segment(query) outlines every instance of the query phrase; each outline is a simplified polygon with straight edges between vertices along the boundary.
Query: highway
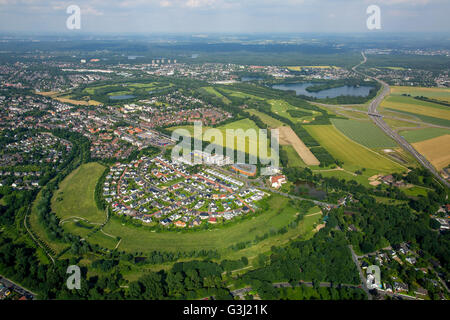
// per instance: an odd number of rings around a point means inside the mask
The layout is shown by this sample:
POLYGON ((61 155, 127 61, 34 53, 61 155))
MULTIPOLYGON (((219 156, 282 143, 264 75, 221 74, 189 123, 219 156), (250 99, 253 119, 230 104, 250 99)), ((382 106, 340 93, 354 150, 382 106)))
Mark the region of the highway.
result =
POLYGON ((390 88, 388 84, 381 80, 377 78, 369 76, 356 70, 360 66, 366 63, 367 59, 363 51, 362 55, 364 59, 362 62, 352 68, 353 71, 363 76, 374 80, 381 84, 383 89, 381 93, 371 102, 369 106, 368 111, 369 116, 373 122, 389 136, 393 139, 406 151, 413 155, 421 165, 428 169, 438 180, 442 182, 445 186, 450 187, 450 183, 446 181, 426 158, 416 150, 403 137, 398 134, 388 126, 384 120, 382 115, 378 113, 377 109, 381 103, 390 93, 390 88))

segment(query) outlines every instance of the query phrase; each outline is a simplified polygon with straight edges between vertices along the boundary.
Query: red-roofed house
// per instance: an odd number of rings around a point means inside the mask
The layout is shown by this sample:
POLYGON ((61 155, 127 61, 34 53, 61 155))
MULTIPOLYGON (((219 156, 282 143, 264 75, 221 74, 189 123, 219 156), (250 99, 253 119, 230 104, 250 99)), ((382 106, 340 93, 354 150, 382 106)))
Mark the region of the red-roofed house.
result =
POLYGON ((273 188, 280 188, 282 184, 286 183, 286 177, 284 175, 281 175, 277 176, 273 176, 270 178, 270 182, 273 188))
POLYGON ((216 224, 217 222, 217 218, 211 218, 207 221, 212 224, 216 224))

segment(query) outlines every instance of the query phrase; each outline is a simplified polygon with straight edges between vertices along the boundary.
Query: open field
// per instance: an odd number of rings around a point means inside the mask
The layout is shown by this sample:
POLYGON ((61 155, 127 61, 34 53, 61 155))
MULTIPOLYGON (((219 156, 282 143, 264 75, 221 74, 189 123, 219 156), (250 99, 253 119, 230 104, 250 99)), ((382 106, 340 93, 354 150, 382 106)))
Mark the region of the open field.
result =
MULTIPOLYGON (((395 119, 392 119, 385 117, 384 120, 389 126, 395 130, 397 129, 410 128, 425 127, 425 124, 421 124, 404 121, 395 119)), ((420 119, 417 120, 420 121, 420 119)))
POLYGON ((292 145, 282 145, 279 147, 287 153, 288 161, 288 167, 305 167, 306 165, 300 157, 297 152, 292 145))
MULTIPOLYGON (((216 141, 213 139, 206 139, 203 137, 205 141, 211 142, 220 146, 226 146, 228 140, 231 141, 234 139, 236 150, 243 151, 248 153, 252 155, 259 155, 259 148, 260 146, 258 138, 254 139, 254 137, 245 137, 241 135, 237 136, 227 132, 227 130, 237 130, 241 129, 245 131, 244 132, 250 129, 255 131, 258 136, 259 129, 253 121, 249 119, 244 119, 236 121, 213 129, 219 130, 222 133, 223 137, 222 141, 216 141), (245 146, 245 150, 240 146, 245 146)), ((181 126, 177 127, 173 127, 168 129, 172 131, 178 129, 184 129, 188 131, 193 138, 194 128, 193 126, 181 126)), ((207 127, 203 127, 203 133, 207 130, 213 128, 207 127)), ((270 157, 270 148, 267 153, 270 157)), ((268 141, 267 144, 268 147, 268 141)))
POLYGON ((38 92, 37 94, 48 97, 52 98, 63 103, 67 103, 75 105, 92 106, 96 106, 101 105, 101 103, 97 101, 93 100, 86 101, 71 99, 71 97, 69 96, 57 96, 60 94, 57 92, 38 92))
POLYGON ((439 100, 450 102, 450 89, 446 88, 434 88, 418 87, 396 86, 391 86, 391 94, 394 95, 410 94, 412 96, 423 96, 439 100))
POLYGON ((450 120, 450 108, 437 104, 429 102, 423 101, 418 100, 411 97, 399 96, 391 95, 382 102, 381 106, 382 108, 391 109, 402 111, 414 114, 426 116, 441 119, 450 120))
POLYGON ((231 102, 228 98, 223 95, 212 87, 203 87, 202 89, 206 91, 208 93, 216 96, 222 99, 223 102, 227 104, 230 104, 231 102))
POLYGON ((438 171, 446 167, 450 164, 450 133, 442 136, 435 138, 412 144, 414 148, 428 159, 438 171))
MULTIPOLYGON (((298 210, 287 205, 288 199, 278 195, 272 195, 268 202, 270 209, 250 219, 239 222, 230 226, 210 230, 202 230, 187 233, 179 232, 152 232, 144 228, 140 228, 124 225, 117 218, 112 218, 103 229, 104 233, 97 232, 87 240, 109 248, 118 243, 111 236, 122 238, 119 249, 129 252, 169 251, 218 250, 223 253, 233 255, 234 251, 228 248, 234 244, 246 241, 251 241, 257 236, 261 236, 273 229, 279 229, 294 221, 298 210)), ((286 234, 273 236, 235 254, 242 256, 244 251, 253 253, 257 246, 255 253, 263 246, 270 250, 271 246, 280 241, 285 241, 293 237, 304 236, 312 231, 314 223, 320 220, 321 215, 305 217, 298 227, 293 229, 289 228, 286 234)), ((316 207, 311 209, 309 213, 316 213, 320 210, 316 207)))
POLYGON ((101 103, 97 101, 93 100, 84 101, 80 100, 75 100, 68 97, 57 97, 55 99, 61 102, 66 103, 77 105, 90 106, 96 106, 101 105, 101 103))
POLYGON ((335 127, 345 135, 352 140, 369 148, 393 148, 397 146, 394 140, 393 140, 383 133, 384 132, 371 122, 339 119, 332 119, 332 122, 335 127))
POLYGON ((272 117, 262 112, 258 111, 254 109, 248 109, 247 112, 258 117, 259 119, 271 128, 277 128, 284 125, 284 123, 283 122, 272 117))
POLYGON ((293 106, 286 102, 282 100, 268 100, 268 101, 272 106, 271 111, 285 118, 286 118, 295 123, 298 122, 305 122, 303 121, 309 122, 313 120, 315 116, 314 115, 318 113, 315 111, 307 110, 293 106), (305 112, 312 114, 311 116, 306 116, 301 118, 293 117, 292 117, 288 111, 289 110, 297 110, 305 112))
POLYGON ((388 173, 391 172, 401 172, 407 169, 390 159, 375 152, 351 140, 344 135, 333 126, 331 125, 315 125, 313 126, 305 126, 308 132, 325 148, 336 158, 344 162, 345 165, 351 165, 356 168, 368 168, 388 173))
POLYGON ((72 220, 86 220, 91 223, 96 223, 100 224, 104 222, 106 217, 104 212, 100 211, 97 207, 94 198, 94 193, 97 181, 104 171, 105 167, 97 163, 88 163, 79 167, 66 177, 60 184, 59 190, 55 193, 52 199, 52 209, 62 221, 67 219, 72 220))
POLYGON ((419 121, 424 123, 425 124, 432 124, 440 126, 445 126, 450 128, 450 120, 449 120, 442 118, 431 117, 426 115, 397 110, 389 108, 386 108, 383 112, 382 111, 383 115, 388 115, 390 111, 391 112, 397 117, 400 115, 401 118, 413 117, 417 119, 414 121, 419 121))
POLYGON ((450 134, 450 129, 436 128, 422 128, 424 129, 408 130, 403 130, 398 133, 405 138, 408 142, 413 143, 419 142, 439 137, 443 135, 450 134))
POLYGON ((320 162, 303 142, 292 129, 290 126, 284 126, 279 128, 279 137, 280 145, 291 145, 306 165, 320 165, 320 162))
POLYGON ((223 88, 219 89, 226 94, 232 96, 232 97, 243 98, 260 100, 264 100, 264 98, 261 98, 261 97, 249 94, 238 91, 227 89, 221 89, 223 88))

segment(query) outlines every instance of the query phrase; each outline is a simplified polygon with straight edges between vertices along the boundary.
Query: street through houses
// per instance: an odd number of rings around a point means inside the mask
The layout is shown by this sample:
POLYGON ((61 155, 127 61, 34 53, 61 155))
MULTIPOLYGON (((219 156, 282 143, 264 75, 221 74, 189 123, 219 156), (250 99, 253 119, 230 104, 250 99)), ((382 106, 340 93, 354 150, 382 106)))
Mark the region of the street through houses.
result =
POLYGON ((2 285, 6 288, 10 290, 15 292, 28 300, 32 300, 35 298, 36 294, 29 290, 17 284, 11 280, 0 275, 0 285, 2 285))

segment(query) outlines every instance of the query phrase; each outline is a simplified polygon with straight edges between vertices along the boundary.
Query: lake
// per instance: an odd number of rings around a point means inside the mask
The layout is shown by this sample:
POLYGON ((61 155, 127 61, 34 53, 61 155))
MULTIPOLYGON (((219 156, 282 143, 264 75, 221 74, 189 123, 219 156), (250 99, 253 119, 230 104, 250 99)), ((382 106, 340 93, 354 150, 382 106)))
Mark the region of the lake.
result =
POLYGON ((109 96, 109 99, 114 100, 124 100, 136 98, 135 97, 134 95, 116 95, 114 96, 109 96))
POLYGON ((313 85, 319 84, 321 83, 292 83, 290 84, 285 84, 273 85, 272 88, 282 90, 294 90, 297 95, 303 95, 307 96, 321 99, 328 98, 334 98, 340 96, 356 96, 367 97, 373 87, 371 86, 358 86, 360 87, 352 86, 347 86, 347 85, 335 88, 328 89, 317 92, 309 92, 305 89, 313 85))
POLYGON ((320 200, 324 200, 328 194, 324 191, 316 189, 315 185, 311 183, 299 181, 295 185, 295 192, 301 195, 306 195, 320 200))

